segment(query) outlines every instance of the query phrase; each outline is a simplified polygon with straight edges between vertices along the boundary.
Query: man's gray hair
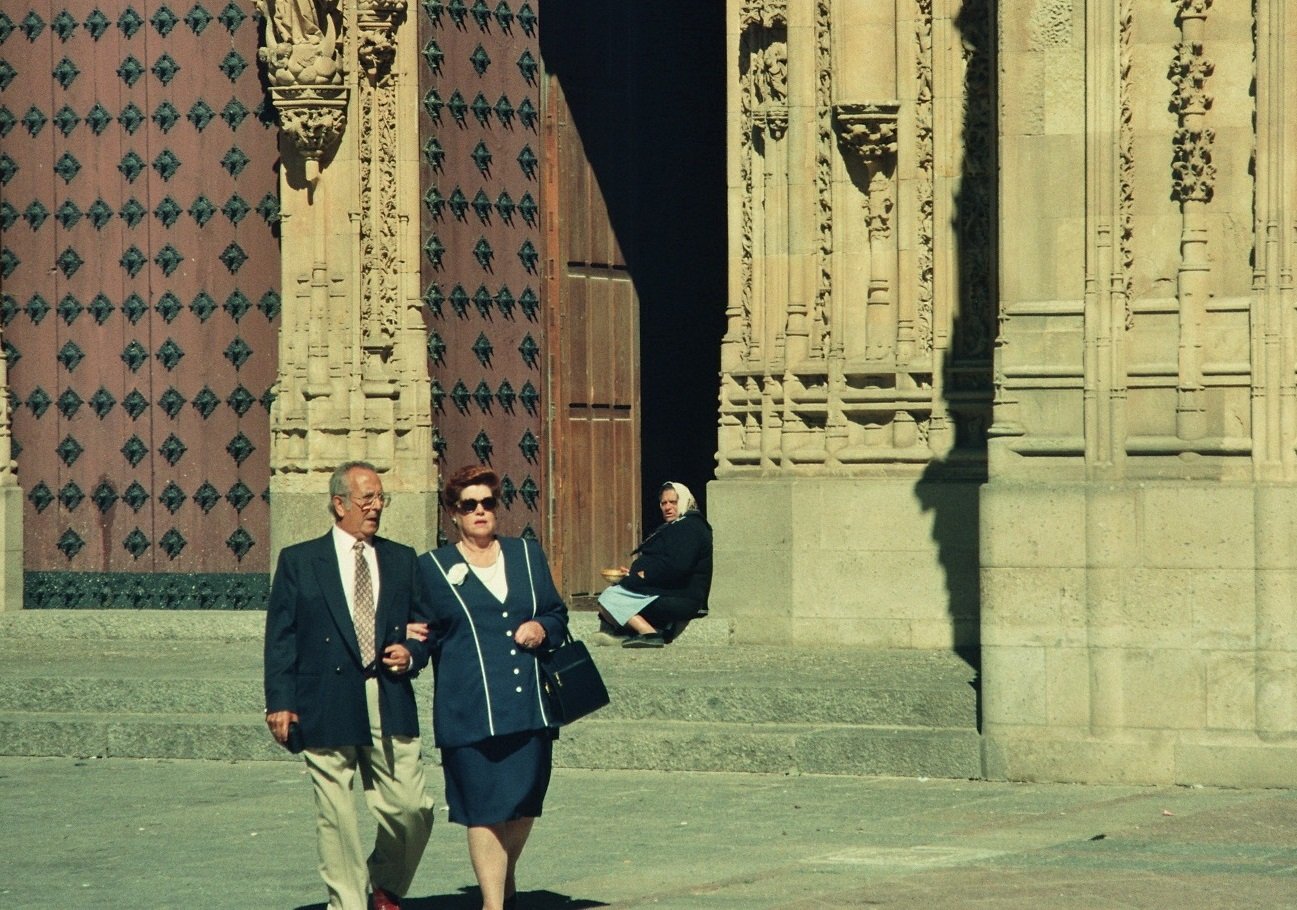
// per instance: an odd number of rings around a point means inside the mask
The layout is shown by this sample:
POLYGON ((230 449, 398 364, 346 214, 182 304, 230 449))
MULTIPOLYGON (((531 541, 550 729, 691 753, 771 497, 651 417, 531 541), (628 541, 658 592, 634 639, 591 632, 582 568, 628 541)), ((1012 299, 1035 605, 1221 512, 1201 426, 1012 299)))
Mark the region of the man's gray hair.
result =
POLYGON ((372 463, 360 460, 347 461, 337 467, 331 476, 329 486, 329 497, 328 510, 331 517, 337 522, 338 518, 333 509, 332 502, 333 497, 340 496, 345 498, 349 497, 350 487, 347 475, 352 469, 361 469, 378 472, 372 463))

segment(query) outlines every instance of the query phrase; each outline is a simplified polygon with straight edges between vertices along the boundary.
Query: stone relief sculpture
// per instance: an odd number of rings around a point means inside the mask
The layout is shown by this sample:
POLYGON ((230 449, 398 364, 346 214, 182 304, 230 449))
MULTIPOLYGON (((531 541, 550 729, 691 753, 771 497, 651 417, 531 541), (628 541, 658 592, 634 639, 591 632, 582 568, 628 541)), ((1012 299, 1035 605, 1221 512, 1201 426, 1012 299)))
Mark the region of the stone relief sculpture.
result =
POLYGON ((265 45, 259 52, 259 58, 266 64, 271 98, 280 118, 281 129, 304 160, 306 181, 312 185, 318 180, 321 163, 336 145, 343 131, 348 94, 345 82, 346 71, 341 48, 341 14, 337 0, 256 0, 265 24, 265 45))

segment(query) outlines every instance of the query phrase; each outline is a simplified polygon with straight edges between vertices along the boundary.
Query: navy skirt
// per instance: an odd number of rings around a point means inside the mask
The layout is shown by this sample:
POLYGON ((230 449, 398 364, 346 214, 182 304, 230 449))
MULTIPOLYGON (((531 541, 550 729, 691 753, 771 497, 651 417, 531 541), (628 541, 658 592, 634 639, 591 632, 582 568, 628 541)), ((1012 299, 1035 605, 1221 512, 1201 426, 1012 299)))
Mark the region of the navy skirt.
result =
POLYGON ((445 795, 451 822, 471 826, 493 825, 525 817, 540 817, 551 776, 554 731, 540 730, 493 737, 474 744, 440 750, 445 783, 445 795))

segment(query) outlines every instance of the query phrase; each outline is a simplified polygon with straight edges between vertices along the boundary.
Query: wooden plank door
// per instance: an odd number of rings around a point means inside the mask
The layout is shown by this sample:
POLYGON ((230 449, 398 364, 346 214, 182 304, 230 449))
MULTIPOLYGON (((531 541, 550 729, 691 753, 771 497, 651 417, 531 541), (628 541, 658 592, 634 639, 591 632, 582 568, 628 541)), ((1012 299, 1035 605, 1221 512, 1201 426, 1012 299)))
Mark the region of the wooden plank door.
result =
POLYGON ((548 79, 545 102, 546 152, 546 222, 549 355, 552 519, 550 551, 561 588, 581 606, 580 595, 598 592, 606 583, 599 575, 600 568, 624 564, 640 536, 639 299, 611 222, 606 199, 590 163, 557 78, 548 79))

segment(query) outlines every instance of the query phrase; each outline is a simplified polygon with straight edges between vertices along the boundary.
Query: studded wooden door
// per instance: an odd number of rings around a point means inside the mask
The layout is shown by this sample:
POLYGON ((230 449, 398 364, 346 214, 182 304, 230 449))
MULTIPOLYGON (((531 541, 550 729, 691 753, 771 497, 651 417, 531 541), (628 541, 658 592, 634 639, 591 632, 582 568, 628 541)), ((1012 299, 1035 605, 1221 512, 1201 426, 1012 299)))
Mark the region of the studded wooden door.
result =
MULTIPOLYGON (((501 0, 489 6, 484 0, 420 0, 419 17, 422 168, 422 274, 434 412, 434 441, 444 475, 468 463, 490 464, 502 479, 504 506, 499 515, 501 533, 543 538, 548 511, 545 433, 545 337, 542 298, 542 213, 539 186, 540 115, 537 0, 501 0)), ((442 540, 453 536, 448 516, 442 515, 442 540)))
POLYGON ((0 13, 0 267, 4 342, 13 404, 14 454, 27 500, 24 538, 27 606, 260 607, 268 584, 268 413, 275 371, 278 292, 276 132, 257 74, 258 29, 253 0, 101 1, 15 0, 0 13))

